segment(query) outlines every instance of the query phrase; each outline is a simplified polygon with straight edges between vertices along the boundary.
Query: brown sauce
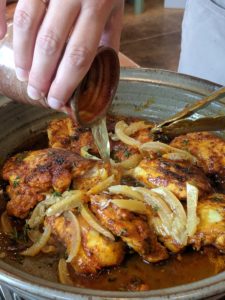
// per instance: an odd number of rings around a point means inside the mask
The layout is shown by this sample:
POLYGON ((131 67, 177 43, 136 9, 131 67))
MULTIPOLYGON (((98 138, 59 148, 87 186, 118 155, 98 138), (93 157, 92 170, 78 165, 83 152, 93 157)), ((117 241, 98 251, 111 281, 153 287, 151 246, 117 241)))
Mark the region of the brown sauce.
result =
MULTIPOLYGON (((69 268, 70 274, 75 286, 84 288, 97 289, 112 291, 139 290, 141 286, 145 290, 152 290, 176 286, 193 282, 215 275, 220 272, 225 268, 225 255, 219 253, 214 248, 206 248, 204 251, 198 252, 189 251, 172 257, 168 260, 160 263, 154 264, 146 263, 136 254, 128 256, 124 262, 118 267, 103 270, 98 275, 92 276, 79 276, 75 274, 72 268, 69 268), (220 259, 224 264, 221 265, 220 259)), ((6 262, 23 271, 50 281, 58 282, 58 274, 57 267, 59 256, 45 255, 41 254, 35 257, 24 258, 19 255, 17 250, 12 258, 12 252, 3 259, 6 262)))
POLYGON ((208 251, 202 252, 195 252, 191 251, 177 256, 172 257, 167 261, 156 264, 145 263, 138 255, 133 255, 127 258, 125 262, 121 266, 101 273, 96 277, 85 277, 77 276, 71 271, 72 277, 78 286, 94 289, 111 290, 139 290, 140 286, 150 290, 165 288, 193 282, 216 274, 216 267, 210 260, 209 256, 211 251, 215 249, 208 249, 208 251))

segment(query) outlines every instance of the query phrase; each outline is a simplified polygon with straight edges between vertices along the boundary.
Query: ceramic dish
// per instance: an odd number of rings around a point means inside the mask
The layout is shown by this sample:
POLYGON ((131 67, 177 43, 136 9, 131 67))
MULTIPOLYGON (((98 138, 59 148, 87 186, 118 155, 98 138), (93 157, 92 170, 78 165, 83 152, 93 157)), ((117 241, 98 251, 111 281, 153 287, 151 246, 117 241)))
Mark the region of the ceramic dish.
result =
MULTIPOLYGON (((124 115, 129 115, 147 118, 155 121, 165 119, 183 108, 186 104, 191 103, 212 92, 220 87, 215 84, 195 78, 166 71, 150 69, 123 69, 121 72, 121 78, 118 91, 112 106, 112 112, 124 115)), ((205 299, 211 298, 218 299, 225 294, 225 271, 218 275, 193 283, 164 289, 142 292, 114 292, 85 289, 65 286, 36 277, 19 270, 12 266, 0 261, 0 281, 2 285, 0 292, 3 299, 30 299, 34 300, 39 299, 86 299, 90 300, 105 299, 205 299)), ((31 106, 26 106, 12 102, 1 96, 0 105, 0 164, 2 164, 8 155, 21 147, 28 140, 36 140, 46 127, 49 120, 58 116, 57 112, 31 106)), ((225 115, 225 101, 211 104, 200 112, 193 115, 193 119, 200 116, 221 115, 225 115)))

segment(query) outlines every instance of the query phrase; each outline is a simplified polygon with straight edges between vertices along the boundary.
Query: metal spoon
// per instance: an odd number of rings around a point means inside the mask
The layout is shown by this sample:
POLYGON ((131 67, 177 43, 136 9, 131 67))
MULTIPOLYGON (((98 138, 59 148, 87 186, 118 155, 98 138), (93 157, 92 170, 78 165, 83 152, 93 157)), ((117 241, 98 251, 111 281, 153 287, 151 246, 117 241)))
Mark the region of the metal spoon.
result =
POLYGON ((223 87, 214 92, 208 96, 184 108, 184 109, 168 119, 162 122, 152 129, 152 133, 164 133, 171 136, 175 136, 189 132, 200 131, 213 131, 225 129, 225 116, 219 116, 202 118, 195 120, 191 120, 183 119, 188 117, 209 104, 214 101, 219 101, 225 98, 225 87, 223 87))

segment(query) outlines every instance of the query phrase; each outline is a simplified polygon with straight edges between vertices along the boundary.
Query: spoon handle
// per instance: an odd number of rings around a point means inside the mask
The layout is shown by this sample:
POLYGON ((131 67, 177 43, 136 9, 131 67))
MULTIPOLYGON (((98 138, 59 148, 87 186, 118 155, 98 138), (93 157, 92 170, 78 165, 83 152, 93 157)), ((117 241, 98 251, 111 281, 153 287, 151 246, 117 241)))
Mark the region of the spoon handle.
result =
POLYGON ((225 98, 225 87, 222 87, 208 96, 184 108, 184 109, 168 119, 159 124, 157 127, 160 128, 178 120, 185 118, 191 115, 198 110, 208 105, 212 102, 214 101, 218 101, 224 98, 225 98))
POLYGON ((155 134, 161 133, 159 134, 164 134, 168 136, 173 137, 192 132, 209 131, 225 130, 225 116, 218 116, 216 117, 208 117, 202 118, 195 120, 186 119, 182 119, 175 121, 167 126, 165 126, 160 128, 156 127, 151 131, 155 134))

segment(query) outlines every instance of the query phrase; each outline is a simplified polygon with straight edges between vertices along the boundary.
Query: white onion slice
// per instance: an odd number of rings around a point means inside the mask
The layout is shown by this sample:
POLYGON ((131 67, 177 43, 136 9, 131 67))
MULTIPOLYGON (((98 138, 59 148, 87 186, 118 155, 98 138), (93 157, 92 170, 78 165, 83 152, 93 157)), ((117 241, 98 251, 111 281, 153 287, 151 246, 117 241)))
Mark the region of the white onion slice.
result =
POLYGON ((45 215, 48 216, 59 215, 65 211, 78 207, 81 205, 84 194, 82 191, 77 190, 73 190, 71 191, 67 191, 62 194, 61 201, 59 201, 51 206, 47 209, 45 215))
POLYGON ((68 258, 67 258, 66 262, 71 262, 73 259, 77 254, 80 248, 81 242, 81 235, 79 221, 78 221, 76 216, 70 211, 66 211, 63 215, 66 221, 69 222, 70 225, 69 226, 73 229, 70 231, 72 235, 71 238, 71 243, 69 247, 67 247, 68 258))
POLYGON ((138 122, 133 122, 129 124, 127 128, 125 130, 125 134, 127 134, 129 136, 141 130, 151 128, 154 126, 152 124, 148 124, 144 122, 146 121, 136 121, 138 122))
POLYGON ((73 285, 73 282, 70 277, 67 266, 67 261, 66 263, 65 259, 61 258, 59 261, 58 266, 58 271, 59 279, 60 283, 68 285, 73 285))
POLYGON ((144 201, 152 207, 154 211, 156 211, 160 218, 163 224, 166 226, 168 236, 171 232, 172 228, 173 216, 173 214, 171 210, 167 204, 160 195, 151 191, 146 188, 138 187, 137 187, 133 189, 136 190, 134 191, 140 192, 143 197, 144 201))
POLYGON ((91 148, 88 146, 84 146, 82 147, 81 147, 80 151, 80 155, 85 158, 87 159, 96 160, 100 160, 100 158, 97 158, 99 157, 93 155, 88 152, 91 148))
POLYGON ((151 190, 152 191, 157 193, 158 194, 163 196, 165 201, 167 202, 175 215, 179 216, 182 221, 183 219, 183 223, 186 224, 186 214, 183 206, 177 197, 167 188, 162 187, 158 187, 151 190))
POLYGON ((119 207, 119 208, 128 210, 135 213, 142 214, 147 214, 147 208, 144 202, 136 200, 130 199, 113 199, 109 201, 113 204, 114 204, 119 207))
MULTIPOLYGON (((172 152, 173 154, 173 156, 171 153, 171 158, 173 159, 174 153, 180 154, 180 157, 182 157, 194 164, 197 164, 197 158, 192 155, 188 152, 183 150, 177 149, 179 148, 172 147, 166 144, 157 141, 155 142, 148 142, 141 145, 140 146, 139 148, 141 152, 145 151, 150 152, 161 153, 161 155, 164 155, 172 152)), ((166 156, 169 158, 169 155, 166 156)))
POLYGON ((104 180, 98 183, 90 189, 87 193, 87 195, 99 194, 101 192, 105 190, 114 183, 115 177, 114 173, 113 175, 110 176, 104 180))
POLYGON ((167 153, 161 156, 167 159, 173 160, 176 161, 185 160, 191 162, 192 164, 196 164, 197 160, 198 159, 192 158, 194 157, 187 152, 185 153, 175 152, 170 152, 172 153, 167 153))
POLYGON ((126 144, 134 147, 137 148, 141 145, 141 143, 135 139, 130 137, 124 132, 127 130, 128 126, 124 121, 120 121, 116 123, 115 128, 115 132, 117 136, 122 142, 126 144))
POLYGON ((38 254, 41 250, 47 243, 50 237, 51 233, 51 229, 49 225, 48 224, 45 228, 44 226, 44 231, 39 240, 30 247, 26 249, 26 250, 21 253, 21 255, 28 256, 34 256, 38 254))
POLYGON ((27 222, 30 228, 34 228, 38 226, 42 223, 43 223, 45 216, 45 212, 48 207, 56 203, 61 200, 61 196, 56 196, 53 194, 46 196, 46 199, 37 204, 37 205, 34 209, 29 220, 27 222))
POLYGON ((187 192, 187 233, 189 237, 192 237, 195 233, 197 229, 197 226, 199 222, 199 220, 197 216, 198 195, 198 189, 194 186, 188 183, 186 184, 187 192))
POLYGON ((127 159, 121 162, 117 163, 114 162, 114 165, 119 167, 123 167, 122 168, 127 170, 135 168, 140 162, 142 160, 142 156, 139 154, 134 154, 132 155, 127 159))
POLYGON ((83 205, 82 204, 81 210, 80 212, 82 216, 90 226, 98 232, 102 234, 104 236, 108 238, 113 241, 115 240, 115 239, 112 233, 110 232, 101 225, 95 217, 90 211, 87 206, 83 205))
POLYGON ((30 229, 32 230, 28 230, 27 234, 30 240, 34 243, 36 243, 40 238, 42 234, 39 230, 40 229, 30 229))
POLYGON ((111 194, 119 194, 133 199, 142 200, 143 202, 143 196, 138 192, 134 190, 135 188, 130 186, 124 185, 117 185, 113 186, 110 186, 108 189, 111 194))

